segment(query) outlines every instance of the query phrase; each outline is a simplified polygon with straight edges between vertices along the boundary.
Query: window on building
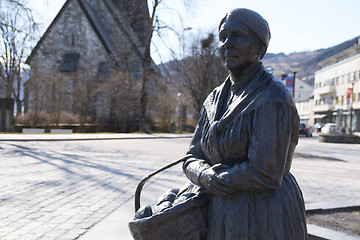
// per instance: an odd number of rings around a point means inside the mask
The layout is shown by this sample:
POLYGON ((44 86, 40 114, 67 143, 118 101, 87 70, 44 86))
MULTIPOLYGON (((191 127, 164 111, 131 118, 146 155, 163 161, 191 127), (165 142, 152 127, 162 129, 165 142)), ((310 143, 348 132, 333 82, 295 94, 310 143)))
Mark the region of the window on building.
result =
POLYGON ((71 53, 65 53, 62 59, 61 66, 60 64, 59 70, 65 72, 75 72, 77 67, 78 60, 80 56, 78 53, 73 52, 71 53))
POLYGON ((344 84, 345 82, 345 75, 342 75, 342 79, 341 83, 344 84))
POLYGON ((354 72, 353 76, 354 74, 354 80, 357 80, 358 78, 358 72, 356 72, 358 71, 354 72))
POLYGON ((98 68, 98 74, 101 75, 106 75, 110 73, 110 69, 107 63, 102 61, 102 62, 99 63, 98 68))
POLYGON ((347 80, 347 82, 350 82, 352 80, 351 77, 351 73, 348 73, 347 80))
POLYGON ((339 85, 340 83, 340 77, 337 77, 336 80, 336 85, 339 85))
POLYGON ((334 84, 334 80, 333 79, 329 79, 325 81, 324 85, 327 86, 332 86, 334 84))

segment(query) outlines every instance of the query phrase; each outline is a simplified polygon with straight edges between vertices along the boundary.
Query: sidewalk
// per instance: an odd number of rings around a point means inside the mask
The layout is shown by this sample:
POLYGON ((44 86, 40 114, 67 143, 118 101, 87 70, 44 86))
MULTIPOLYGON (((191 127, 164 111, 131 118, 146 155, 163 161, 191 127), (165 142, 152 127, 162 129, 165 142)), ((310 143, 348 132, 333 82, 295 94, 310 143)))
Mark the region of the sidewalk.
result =
MULTIPOLYGON (((343 188, 342 184, 340 183, 336 186, 330 181, 322 183, 313 178, 314 179, 305 179, 299 178, 298 180, 304 194, 306 210, 333 209, 360 206, 360 193, 352 195, 354 191, 358 191, 360 189, 353 189, 351 184, 346 185, 342 192, 338 192, 339 188, 343 188), (344 194, 344 192, 348 192, 348 194, 344 194)), ((134 213, 134 198, 132 195, 129 200, 123 203, 118 209, 92 228, 81 237, 80 240, 96 240, 100 239, 113 240, 119 239, 124 240, 133 240, 128 228, 128 223, 133 219, 134 213)), ((166 179, 172 178, 164 186, 159 186, 153 183, 145 187, 146 191, 142 197, 142 204, 154 205, 154 200, 168 189, 176 186, 181 182, 186 182, 186 179, 176 176, 167 176, 161 179, 157 179, 158 182, 162 182, 166 179)), ((309 240, 320 240, 324 239, 339 240, 359 240, 360 238, 355 237, 339 232, 313 225, 308 225, 308 232, 313 238, 310 237, 309 240)))

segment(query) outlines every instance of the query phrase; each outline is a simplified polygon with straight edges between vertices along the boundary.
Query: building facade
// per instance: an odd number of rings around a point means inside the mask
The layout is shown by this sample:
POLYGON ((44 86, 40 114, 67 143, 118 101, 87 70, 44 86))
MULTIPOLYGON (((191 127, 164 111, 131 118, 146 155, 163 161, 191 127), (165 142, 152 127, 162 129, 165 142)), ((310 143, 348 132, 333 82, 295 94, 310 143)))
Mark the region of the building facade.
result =
POLYGON ((297 109, 300 119, 300 121, 310 126, 314 125, 313 110, 313 88, 302 80, 298 79, 295 83, 294 99, 296 104, 297 109))
POLYGON ((119 123, 130 125, 137 121, 140 113, 139 103, 142 72, 142 58, 144 50, 145 38, 151 29, 151 25, 146 0, 125 1, 121 0, 67 0, 31 53, 26 62, 30 67, 30 79, 25 85, 25 112, 32 111, 35 115, 44 112, 50 114, 57 124, 63 112, 79 116, 81 122, 89 121, 101 123, 117 121, 119 123))
POLYGON ((336 123, 339 130, 349 130, 350 128, 354 131, 360 131, 360 65, 360 46, 357 45, 349 49, 328 59, 323 68, 315 73, 314 100, 314 110, 316 122, 329 123, 336 123))

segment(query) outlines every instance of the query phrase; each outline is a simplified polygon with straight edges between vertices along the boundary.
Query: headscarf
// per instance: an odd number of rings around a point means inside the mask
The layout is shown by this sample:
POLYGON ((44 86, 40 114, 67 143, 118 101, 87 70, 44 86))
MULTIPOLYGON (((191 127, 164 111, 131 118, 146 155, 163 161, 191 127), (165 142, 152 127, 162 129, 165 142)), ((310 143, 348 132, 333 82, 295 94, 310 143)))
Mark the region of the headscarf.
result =
POLYGON ((270 41, 271 35, 268 23, 267 22, 261 15, 254 11, 244 8, 237 8, 228 12, 225 17, 221 20, 219 27, 219 31, 223 23, 229 19, 234 20, 240 22, 248 27, 249 31, 250 30, 260 43, 264 45, 264 52, 260 55, 261 59, 265 54, 270 41))

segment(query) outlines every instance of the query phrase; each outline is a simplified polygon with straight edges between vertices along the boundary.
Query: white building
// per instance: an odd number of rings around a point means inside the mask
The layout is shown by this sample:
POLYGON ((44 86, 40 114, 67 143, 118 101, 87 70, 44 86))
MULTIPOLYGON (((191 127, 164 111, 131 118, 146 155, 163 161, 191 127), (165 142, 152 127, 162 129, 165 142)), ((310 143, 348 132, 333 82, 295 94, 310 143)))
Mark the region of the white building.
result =
POLYGON ((360 46, 357 45, 328 59, 327 60, 325 67, 315 73, 315 77, 314 100, 315 104, 314 109, 316 122, 324 122, 322 123, 332 122, 337 124, 338 128, 343 129, 350 129, 350 119, 351 121, 351 128, 356 131, 360 131, 360 83, 359 78, 360 72, 360 46), (353 110, 350 109, 352 105, 353 110))
POLYGON ((296 79, 295 84, 294 98, 299 116, 300 117, 300 121, 305 123, 310 126, 314 124, 313 115, 313 90, 312 86, 309 85, 303 81, 299 79, 296 79))

